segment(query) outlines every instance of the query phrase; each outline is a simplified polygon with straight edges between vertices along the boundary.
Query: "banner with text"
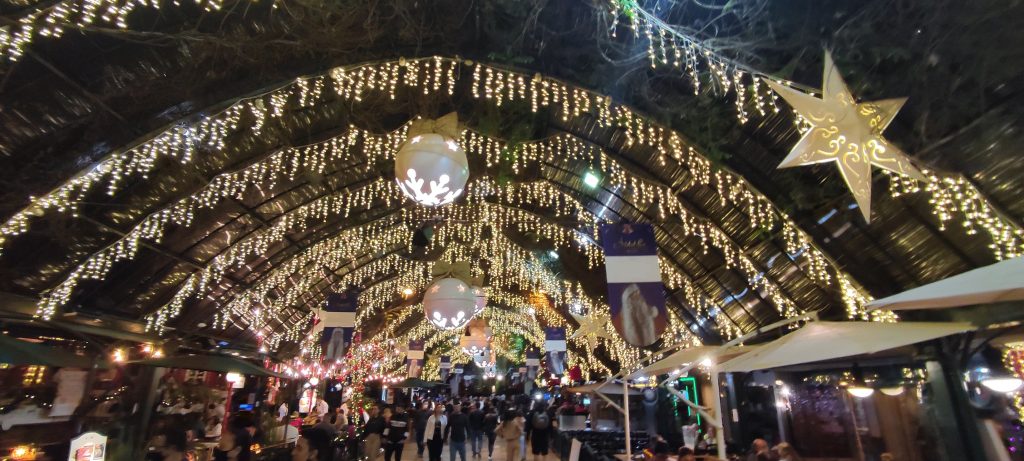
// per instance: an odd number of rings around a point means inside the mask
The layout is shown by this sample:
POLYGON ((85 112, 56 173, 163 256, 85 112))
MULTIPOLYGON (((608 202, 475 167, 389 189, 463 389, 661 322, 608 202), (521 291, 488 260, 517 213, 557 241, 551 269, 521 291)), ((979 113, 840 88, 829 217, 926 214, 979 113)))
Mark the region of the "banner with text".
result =
POLYGON ((424 350, 424 340, 411 340, 409 343, 409 348, 407 354, 407 376, 411 378, 420 378, 425 360, 424 350))
POLYGON ((609 296, 610 313, 613 325, 625 342, 634 346, 645 347, 654 344, 668 326, 668 317, 665 305, 665 295, 657 253, 657 245, 653 227, 647 224, 624 223, 620 224, 603 224, 600 228, 600 238, 604 249, 609 296))
POLYGON ((446 382, 450 374, 451 368, 452 366, 450 356, 441 356, 439 364, 439 373, 441 382, 446 382))
POLYGON ((314 327, 314 333, 322 329, 321 338, 322 356, 324 361, 335 361, 342 360, 352 344, 358 298, 360 292, 358 287, 352 286, 342 292, 328 294, 325 307, 321 310, 318 316, 318 322, 314 327))
POLYGON ((545 359, 548 372, 560 376, 566 371, 567 365, 567 357, 566 332, 564 327, 545 327, 545 359))
POLYGON ((525 352, 526 380, 529 381, 536 379, 540 363, 540 355, 538 350, 530 346, 525 352))

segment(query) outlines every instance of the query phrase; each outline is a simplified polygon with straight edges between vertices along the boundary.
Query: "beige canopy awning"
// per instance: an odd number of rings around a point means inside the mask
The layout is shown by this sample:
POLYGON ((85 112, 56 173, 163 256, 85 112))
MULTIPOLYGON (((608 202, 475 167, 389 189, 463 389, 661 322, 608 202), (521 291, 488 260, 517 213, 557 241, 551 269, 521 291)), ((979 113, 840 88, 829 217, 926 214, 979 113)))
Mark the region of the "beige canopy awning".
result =
POLYGON ((627 380, 635 380, 639 378, 649 378, 677 370, 688 364, 701 361, 710 357, 713 363, 719 363, 754 350, 757 346, 735 346, 722 351, 720 346, 695 346, 680 350, 668 356, 626 376, 627 380))
MULTIPOLYGON (((621 383, 609 382, 599 382, 579 386, 571 387, 567 389, 569 392, 578 393, 588 393, 599 392, 608 395, 623 395, 623 387, 621 383)), ((641 390, 630 387, 630 395, 641 395, 641 390)))
POLYGON ((934 309, 1024 300, 1024 257, 1018 257, 970 271, 942 280, 915 288, 896 295, 870 302, 867 306, 868 310, 886 309, 891 310, 934 309))
POLYGON ((845 322, 834 322, 818 321, 813 322, 772 342, 762 345, 758 349, 723 363, 717 370, 724 372, 744 372, 802 364, 873 353, 973 330, 976 328, 968 323, 938 322, 911 322, 889 323, 851 321, 845 322))

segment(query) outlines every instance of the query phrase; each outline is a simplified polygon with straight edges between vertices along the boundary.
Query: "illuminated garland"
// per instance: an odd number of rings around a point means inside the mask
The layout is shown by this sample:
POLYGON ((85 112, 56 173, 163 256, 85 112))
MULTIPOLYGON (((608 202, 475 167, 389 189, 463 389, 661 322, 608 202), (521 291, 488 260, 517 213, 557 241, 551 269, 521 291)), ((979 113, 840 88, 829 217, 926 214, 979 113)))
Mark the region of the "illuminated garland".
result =
MULTIPOLYGON (((0 228, 4 241, 25 231, 32 216, 41 215, 50 209, 71 210, 93 186, 106 181, 109 193, 114 193, 124 177, 148 173, 162 156, 188 163, 199 144, 221 146, 228 135, 246 127, 253 132, 261 131, 267 122, 283 117, 287 107, 305 107, 318 103, 326 94, 358 102, 367 92, 378 91, 393 96, 398 88, 416 88, 427 94, 445 91, 452 94, 456 80, 458 61, 436 57, 332 69, 329 73, 300 79, 264 94, 237 102, 222 112, 205 117, 191 124, 179 124, 131 149, 112 154, 91 170, 32 202, 30 206, 13 217, 0 228)), ((811 244, 812 240, 739 176, 727 171, 713 169, 708 161, 686 146, 678 135, 652 124, 625 108, 612 104, 608 98, 537 76, 530 78, 520 74, 473 63, 473 96, 499 104, 514 100, 528 101, 535 112, 542 107, 552 107, 564 120, 584 115, 594 116, 601 127, 617 127, 623 130, 628 146, 639 145, 657 148, 659 162, 673 161, 692 172, 694 180, 689 186, 709 186, 718 191, 723 201, 728 200, 745 211, 752 226, 770 226, 777 222, 782 224, 782 235, 788 253, 801 255, 814 281, 826 284, 834 277, 845 278, 844 274, 811 244)), ((43 309, 39 314, 45 317, 53 315, 54 309, 43 309)), ((783 313, 790 311, 783 303, 777 303, 783 313)), ((852 312, 860 312, 860 306, 847 307, 852 312)))
MULTIPOLYGON (((1003 353, 1003 365, 1012 372, 1015 377, 1024 379, 1024 346, 1017 344, 1013 344, 1005 349, 1003 353)), ((1017 412, 1018 418, 1024 421, 1024 392, 1018 391, 1013 394, 1012 403, 1017 412)))
MULTIPOLYGON (((647 53, 653 67, 670 66, 684 71, 693 87, 695 94, 699 94, 701 81, 700 74, 706 71, 719 92, 724 95, 733 90, 735 94, 734 104, 737 118, 743 124, 749 119, 748 109, 752 106, 762 116, 780 112, 776 94, 760 82, 765 78, 793 87, 801 87, 793 82, 776 78, 723 57, 696 39, 680 32, 631 0, 612 0, 611 5, 614 22, 610 30, 611 35, 615 37, 619 17, 625 14, 636 39, 642 33, 648 43, 647 53)), ((939 174, 923 170, 929 181, 923 185, 914 179, 882 170, 890 179, 890 197, 895 198, 925 190, 930 196, 929 202, 942 230, 956 215, 967 234, 974 235, 979 227, 985 230, 993 241, 989 246, 997 260, 1012 258, 1024 254, 1024 229, 994 209, 989 201, 973 183, 960 174, 939 174)), ((809 124, 799 116, 794 116, 794 123, 802 133, 809 124)), ((866 317, 865 313, 858 310, 850 313, 852 317, 866 317)), ((800 88, 809 93, 814 94, 814 89, 800 88)))

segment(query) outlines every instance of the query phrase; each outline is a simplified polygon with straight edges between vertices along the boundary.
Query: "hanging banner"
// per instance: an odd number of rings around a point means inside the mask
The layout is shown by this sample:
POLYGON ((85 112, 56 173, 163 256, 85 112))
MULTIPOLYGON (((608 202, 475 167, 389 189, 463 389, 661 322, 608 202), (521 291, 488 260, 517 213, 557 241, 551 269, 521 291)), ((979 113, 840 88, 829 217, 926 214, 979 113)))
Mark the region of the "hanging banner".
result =
POLYGON ((653 227, 647 224, 623 223, 621 224, 602 224, 599 231, 604 250, 609 294, 608 298, 613 325, 625 342, 634 346, 645 347, 654 344, 668 326, 668 317, 665 305, 665 294, 657 254, 657 245, 653 227))
POLYGON ((439 367, 440 380, 443 382, 446 382, 450 374, 451 366, 451 361, 450 356, 442 356, 440 360, 439 367))
POLYGON ((450 383, 451 395, 456 396, 461 395, 461 386, 463 379, 463 374, 464 370, 462 364, 454 364, 451 369, 452 377, 450 383))
POLYGON ((318 315, 319 321, 313 331, 322 330, 321 337, 322 356, 324 361, 339 361, 343 359, 353 341, 356 311, 359 292, 357 287, 353 286, 343 292, 328 294, 325 307, 318 315))
POLYGON ((566 352, 566 333, 565 328, 559 327, 545 327, 545 359, 548 372, 560 376, 565 372, 567 367, 566 352))
POLYGON ((526 380, 532 380, 536 378, 540 363, 540 359, 539 352, 535 348, 531 347, 527 349, 525 356, 526 372, 526 380))
POLYGON ((424 361, 424 340, 411 340, 409 343, 409 349, 407 353, 407 376, 411 378, 419 378, 423 369, 424 361))

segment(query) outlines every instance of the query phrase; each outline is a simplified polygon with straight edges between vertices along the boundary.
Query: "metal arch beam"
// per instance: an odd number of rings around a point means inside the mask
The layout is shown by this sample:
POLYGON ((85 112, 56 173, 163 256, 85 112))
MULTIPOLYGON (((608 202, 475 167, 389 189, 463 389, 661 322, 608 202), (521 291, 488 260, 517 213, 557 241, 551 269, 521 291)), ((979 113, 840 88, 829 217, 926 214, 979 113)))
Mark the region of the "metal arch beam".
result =
MULTIPOLYGON (((607 143, 600 143, 583 133, 576 133, 570 129, 564 128, 559 124, 554 129, 579 138, 590 144, 599 146, 619 160, 620 163, 624 162, 632 168, 643 172, 647 175, 653 177, 658 184, 665 185, 649 168, 635 161, 621 150, 611 146, 611 140, 607 143)), ((710 222, 724 234, 735 247, 742 250, 746 253, 744 248, 733 240, 732 236, 723 228, 721 223, 699 205, 693 202, 676 190, 676 184, 668 186, 673 192, 677 199, 681 200, 687 208, 699 212, 702 217, 710 222)), ((820 292, 832 299, 836 300, 835 294, 827 291, 808 275, 800 264, 793 264, 808 281, 813 286, 820 292)), ((742 207, 736 205, 730 201, 734 210, 741 215, 749 219, 750 217, 742 207)), ((793 297, 781 282, 775 281, 776 285, 783 291, 786 297, 792 301, 793 297)), ((774 249, 782 254, 788 254, 785 250, 777 246, 773 236, 772 243, 774 249)), ((768 302, 757 291, 753 290, 762 302, 768 302)), ((764 274, 769 277, 768 270, 758 267, 764 274)), ((679 165, 677 168, 692 174, 692 172, 679 165)))
MULTIPOLYGON (((265 228, 268 221, 261 216, 260 216, 251 209, 243 204, 241 204, 235 200, 235 203, 241 207, 247 214, 251 216, 265 228)), ((305 187, 308 183, 303 182, 290 188, 285 190, 264 202, 262 203, 268 203, 276 198, 291 192, 301 187, 305 187)), ((581 140, 581 142, 590 142, 581 138, 580 138, 578 134, 571 132, 566 131, 566 134, 575 138, 581 140)), ((629 158, 620 153, 615 156, 623 161, 629 162, 633 162, 629 158)), ((605 151, 611 150, 602 144, 603 145, 596 145, 596 148, 605 151)), ((287 241, 291 243, 290 247, 291 246, 296 246, 294 241, 292 240, 290 236, 285 236, 287 241)), ((624 203, 632 203, 621 196, 616 196, 624 203)), ((683 204, 691 208, 696 208, 692 203, 683 204)), ((546 165, 553 168, 560 168, 556 166, 542 162, 546 165)), ((277 151, 267 152, 264 157, 272 155, 272 153, 277 151)), ((302 246, 298 244, 297 248, 301 250, 302 246)), ((762 302, 768 302, 762 298, 761 298, 762 302)), ((729 235, 723 230, 721 231, 726 234, 724 235, 729 235)), ((779 288, 786 292, 785 288, 779 288)), ((629 169, 628 165, 623 168, 629 169)), ((739 250, 740 247, 737 244, 736 246, 739 250)), ((655 181, 649 179, 646 181, 655 181)), ((669 235, 671 233, 665 232, 669 235)), ((719 281, 719 285, 722 286, 720 282, 719 281)), ((277 220, 277 217, 273 218, 277 220)), ((718 230, 721 230, 720 226, 718 230)), ((226 250, 226 247, 222 252, 226 250)), ((232 285, 238 285, 237 283, 232 285)), ((700 211, 699 209, 696 211, 700 211)), ((760 297, 759 292, 758 295, 760 297)), ((280 215, 277 216, 280 217, 280 215)))
MULTIPOLYGON (((548 222, 552 222, 557 224, 560 223, 556 220, 551 219, 546 216, 534 213, 530 213, 538 217, 538 218, 548 222)), ((548 182, 552 184, 559 184, 558 182, 549 178, 545 178, 541 179, 548 182)), ((720 310, 728 317, 728 313, 726 312, 719 306, 720 310)), ((521 207, 516 207, 524 211, 528 211, 526 209, 521 207)), ((685 248, 687 246, 681 243, 680 246, 685 248)), ((315 285, 319 285, 322 281, 315 283, 315 285)), ((715 299, 712 297, 708 296, 708 299, 715 299)), ((501 204, 501 206, 509 206, 505 204, 501 204)), ((630 202, 622 201, 625 203, 629 203, 630 202)), ((685 271, 687 269, 681 269, 685 271)), ((220 297, 216 298, 219 299, 220 297)))
MULTIPOLYGON (((523 211, 536 216, 542 220, 556 225, 560 225, 559 221, 551 219, 546 216, 534 213, 524 208, 515 207, 523 211)), ((321 302, 323 298, 327 295, 326 288, 321 288, 316 296, 314 296, 314 302, 321 302)), ((313 286, 320 286, 326 277, 314 283, 313 286)), ((728 313, 720 307, 719 308, 727 318, 729 317, 728 313)), ((505 207, 510 206, 507 204, 495 204, 498 206, 505 207)), ((692 314, 690 315, 696 318, 697 315, 692 314)), ((715 299, 709 296, 707 297, 713 300, 715 299)), ((680 307, 684 307, 681 304, 680 307)), ((554 181, 548 180, 550 182, 554 181)))

